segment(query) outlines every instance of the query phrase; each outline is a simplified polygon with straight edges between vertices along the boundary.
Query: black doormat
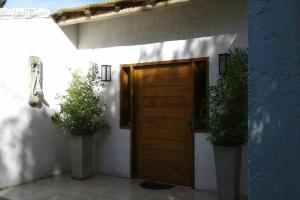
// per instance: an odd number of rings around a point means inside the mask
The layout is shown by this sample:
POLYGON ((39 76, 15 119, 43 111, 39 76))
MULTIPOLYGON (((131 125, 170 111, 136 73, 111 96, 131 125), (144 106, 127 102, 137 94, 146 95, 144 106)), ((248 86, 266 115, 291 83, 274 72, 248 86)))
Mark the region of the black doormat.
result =
POLYGON ((145 181, 143 182, 139 185, 143 188, 153 190, 164 190, 169 189, 175 187, 172 185, 159 183, 150 181, 145 181))

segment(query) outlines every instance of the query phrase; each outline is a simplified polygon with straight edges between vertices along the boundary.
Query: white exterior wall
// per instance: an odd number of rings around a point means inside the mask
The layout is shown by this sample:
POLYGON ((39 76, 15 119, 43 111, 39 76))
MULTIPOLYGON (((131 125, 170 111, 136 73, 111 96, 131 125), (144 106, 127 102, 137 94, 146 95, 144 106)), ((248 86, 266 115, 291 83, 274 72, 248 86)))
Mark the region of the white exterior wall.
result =
MULTIPOLYGON (((91 61, 101 64, 107 64, 112 65, 112 82, 107 85, 106 96, 110 106, 110 114, 112 129, 98 141, 97 150, 97 165, 99 172, 126 177, 130 177, 130 131, 120 129, 119 120, 119 72, 121 64, 127 64, 160 61, 205 57, 209 57, 209 80, 211 85, 215 83, 218 77, 218 54, 227 52, 229 48, 240 47, 247 47, 247 0, 231 0, 227 1, 211 0, 208 1, 200 0, 192 3, 126 16, 118 17, 96 22, 83 23, 78 26, 78 46, 79 52, 83 59, 82 67, 91 61)), ((210 190, 217 190, 213 151, 212 147, 206 140, 205 134, 197 133, 195 136, 195 186, 197 189, 210 190)), ((244 156, 241 183, 241 194, 247 195, 247 160, 244 156)), ((244 151, 244 155, 248 154, 244 151)))
MULTIPOLYGON (((229 48, 238 47, 247 47, 247 0, 230 0, 226 1, 212 0, 194 0, 193 3, 177 6, 95 22, 84 23, 79 25, 66 26, 61 29, 49 19, 30 19, 0 20, 0 56, 0 75, 0 188, 18 184, 55 174, 69 169, 69 150, 67 140, 61 135, 61 131, 50 121, 50 116, 57 107, 56 94, 65 92, 70 76, 70 69, 79 68, 86 70, 90 62, 112 65, 112 82, 107 84, 105 97, 110 108, 111 129, 108 133, 98 136, 96 153, 97 159, 96 165, 99 172, 125 177, 130 177, 130 130, 120 129, 119 120, 119 72, 121 64, 139 63, 203 57, 209 57, 210 70, 209 77, 211 86, 216 82, 218 73, 218 54, 226 52, 229 48), (41 57, 44 67, 44 94, 49 107, 42 110, 31 108, 28 104, 28 59, 31 54, 41 57)), ((212 147, 206 140, 205 133, 195 133, 195 188, 206 190, 217 190, 213 152, 212 147)), ((244 156, 241 189, 241 194, 247 194, 247 164, 244 156)))
POLYGON ((49 18, 35 18, 33 19, 20 19, 0 20, 0 98, 0 188, 3 188, 46 177, 69 170, 69 154, 68 141, 62 136, 61 131, 52 122, 50 117, 56 107, 57 103, 55 99, 56 94, 62 92, 66 89, 70 74, 69 69, 72 65, 70 61, 76 49, 57 25, 49 18), (43 63, 44 74, 43 78, 44 92, 45 99, 50 106, 43 109, 31 108, 28 103, 29 89, 29 73, 28 60, 31 55, 40 56, 43 63))

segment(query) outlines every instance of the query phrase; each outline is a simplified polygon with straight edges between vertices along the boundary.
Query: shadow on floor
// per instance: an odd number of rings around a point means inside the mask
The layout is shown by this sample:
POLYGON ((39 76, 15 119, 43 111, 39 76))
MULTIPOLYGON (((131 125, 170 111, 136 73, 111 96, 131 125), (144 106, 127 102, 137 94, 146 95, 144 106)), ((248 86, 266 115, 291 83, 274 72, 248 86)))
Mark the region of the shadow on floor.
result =
POLYGON ((83 181, 74 180, 70 178, 70 175, 66 174, 67 175, 58 176, 12 188, 0 191, 0 195, 11 200, 97 200, 171 200, 218 200, 218 195, 215 193, 194 190, 188 187, 176 186, 170 189, 157 191, 144 189, 139 186, 142 180, 136 179, 129 179, 112 177, 104 175, 96 175, 91 179, 83 181))

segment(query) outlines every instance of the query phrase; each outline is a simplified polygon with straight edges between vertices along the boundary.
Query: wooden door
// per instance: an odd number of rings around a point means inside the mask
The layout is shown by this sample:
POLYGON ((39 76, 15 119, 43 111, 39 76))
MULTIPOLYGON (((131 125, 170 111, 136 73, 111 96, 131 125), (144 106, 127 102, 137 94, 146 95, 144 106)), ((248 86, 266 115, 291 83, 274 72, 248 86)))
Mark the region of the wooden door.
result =
POLYGON ((134 82, 134 111, 135 115, 134 120, 135 146, 135 167, 137 176, 142 179, 170 183, 178 185, 193 186, 194 175, 193 171, 194 167, 194 140, 193 135, 188 125, 188 121, 194 116, 194 79, 192 67, 192 63, 182 63, 178 64, 168 64, 152 66, 139 67, 134 70, 135 81, 134 82))

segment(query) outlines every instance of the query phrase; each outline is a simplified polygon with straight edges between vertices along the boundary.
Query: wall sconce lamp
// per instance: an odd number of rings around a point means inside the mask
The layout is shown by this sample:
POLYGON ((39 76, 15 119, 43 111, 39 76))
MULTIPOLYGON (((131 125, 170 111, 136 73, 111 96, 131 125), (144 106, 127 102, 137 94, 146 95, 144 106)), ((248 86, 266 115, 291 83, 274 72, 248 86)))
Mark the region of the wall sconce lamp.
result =
POLYGON ((225 72, 228 66, 230 59, 230 55, 229 53, 225 53, 223 54, 219 54, 219 75, 223 75, 225 72))
POLYGON ((111 65, 101 65, 101 80, 104 82, 111 82, 111 65))

